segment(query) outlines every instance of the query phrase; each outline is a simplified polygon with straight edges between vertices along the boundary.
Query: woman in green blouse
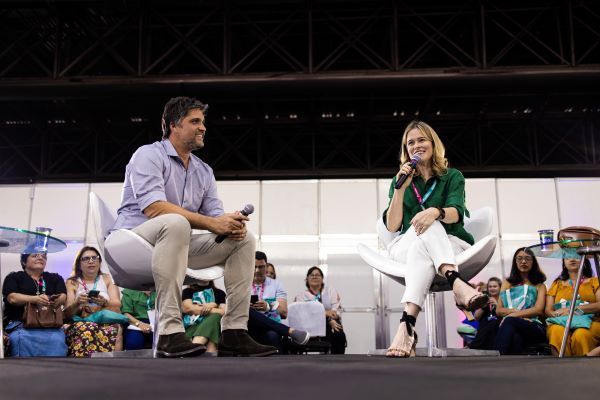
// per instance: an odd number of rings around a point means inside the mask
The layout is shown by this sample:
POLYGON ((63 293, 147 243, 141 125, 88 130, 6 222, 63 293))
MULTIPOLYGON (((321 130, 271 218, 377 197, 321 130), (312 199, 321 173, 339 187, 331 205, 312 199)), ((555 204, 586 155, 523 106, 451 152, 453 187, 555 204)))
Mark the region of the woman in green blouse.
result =
POLYGON ((478 292, 461 279, 456 266, 455 255, 463 251, 474 243, 473 236, 464 229, 463 219, 466 212, 464 187, 466 182, 460 171, 448 167, 444 146, 439 137, 432 127, 422 121, 411 121, 403 133, 400 155, 400 169, 392 181, 389 194, 390 200, 389 205, 383 216, 387 230, 401 233, 388 247, 391 258, 407 265, 405 276, 406 288, 402 301, 405 308, 397 333, 386 355, 390 357, 405 357, 414 356, 417 338, 414 328, 418 314, 422 308, 427 293, 436 273, 446 277, 454 292, 457 306, 462 309, 475 310, 487 303, 487 296, 478 292), (410 161, 416 154, 420 160, 415 169, 411 168, 410 161), (397 189, 396 183, 402 175, 406 175, 408 179, 397 189))

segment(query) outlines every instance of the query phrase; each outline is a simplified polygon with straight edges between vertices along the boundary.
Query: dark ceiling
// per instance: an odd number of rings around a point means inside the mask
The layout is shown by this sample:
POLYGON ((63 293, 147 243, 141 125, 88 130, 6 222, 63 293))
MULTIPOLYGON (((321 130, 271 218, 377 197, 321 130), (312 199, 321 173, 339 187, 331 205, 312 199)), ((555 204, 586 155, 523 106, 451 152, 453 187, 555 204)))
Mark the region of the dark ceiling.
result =
POLYGON ((218 179, 258 179, 334 177, 386 177, 394 173, 402 128, 414 117, 427 121, 442 135, 450 162, 470 177, 519 177, 600 176, 600 1, 330 1, 43 1, 0 1, 0 182, 59 181, 121 181, 125 165, 136 147, 160 139, 160 115, 165 101, 176 95, 191 95, 209 103, 207 147, 197 154, 213 166, 218 179))

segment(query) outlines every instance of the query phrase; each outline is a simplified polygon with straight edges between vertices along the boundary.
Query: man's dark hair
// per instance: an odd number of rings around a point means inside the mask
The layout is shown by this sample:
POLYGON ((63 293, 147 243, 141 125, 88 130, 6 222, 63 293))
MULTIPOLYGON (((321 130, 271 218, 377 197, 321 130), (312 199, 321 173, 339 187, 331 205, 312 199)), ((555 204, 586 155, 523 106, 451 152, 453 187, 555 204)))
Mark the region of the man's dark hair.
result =
POLYGON ((205 112, 209 106, 194 98, 186 97, 176 97, 170 99, 165 105, 162 117, 162 124, 163 140, 169 137, 171 132, 170 129, 171 124, 179 124, 191 109, 199 109, 205 112))
POLYGON ((264 260, 266 264, 267 260, 267 256, 264 252, 260 251, 256 251, 255 254, 255 259, 258 260, 264 260))

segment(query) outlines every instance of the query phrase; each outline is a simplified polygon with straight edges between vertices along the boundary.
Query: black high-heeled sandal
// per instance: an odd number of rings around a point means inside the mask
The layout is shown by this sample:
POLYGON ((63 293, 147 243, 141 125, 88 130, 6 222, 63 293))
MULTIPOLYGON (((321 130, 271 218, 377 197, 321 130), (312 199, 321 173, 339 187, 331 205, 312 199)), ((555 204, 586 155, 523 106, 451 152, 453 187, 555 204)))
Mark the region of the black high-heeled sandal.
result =
POLYGON ((418 336, 414 328, 414 326, 408 319, 408 315, 405 311, 403 313, 398 330, 399 332, 402 328, 403 323, 404 324, 406 333, 403 342, 407 342, 404 346, 400 345, 405 348, 393 347, 389 347, 386 353, 386 357, 394 357, 398 358, 415 357, 416 355, 416 346, 418 342, 418 336), (401 353, 398 355, 393 355, 388 353, 395 352, 401 353))

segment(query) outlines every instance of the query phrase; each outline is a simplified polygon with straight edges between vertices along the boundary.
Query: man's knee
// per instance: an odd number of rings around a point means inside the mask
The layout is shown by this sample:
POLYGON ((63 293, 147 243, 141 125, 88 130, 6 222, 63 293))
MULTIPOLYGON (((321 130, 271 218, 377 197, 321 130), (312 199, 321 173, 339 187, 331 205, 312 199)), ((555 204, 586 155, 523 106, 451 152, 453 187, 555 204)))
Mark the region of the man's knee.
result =
POLYGON ((170 235, 180 235, 189 237, 191 234, 191 226, 188 220, 183 216, 179 214, 167 214, 159 217, 163 219, 163 226, 165 231, 170 235))

